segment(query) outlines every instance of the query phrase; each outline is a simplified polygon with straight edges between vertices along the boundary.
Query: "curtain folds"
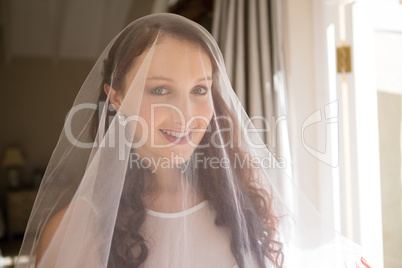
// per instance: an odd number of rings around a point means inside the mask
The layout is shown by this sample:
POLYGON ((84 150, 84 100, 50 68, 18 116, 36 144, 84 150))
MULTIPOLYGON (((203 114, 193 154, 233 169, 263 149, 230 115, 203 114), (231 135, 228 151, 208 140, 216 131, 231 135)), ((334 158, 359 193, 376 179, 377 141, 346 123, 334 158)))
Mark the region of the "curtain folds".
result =
POLYGON ((284 163, 287 172, 291 177, 291 157, 290 152, 289 129, 287 121, 288 110, 287 105, 286 78, 284 62, 283 43, 283 25, 282 21, 283 15, 283 5, 281 0, 268 1, 264 0, 215 0, 212 34, 220 47, 224 57, 229 78, 235 91, 257 129, 261 129, 260 133, 268 147, 280 163, 284 163))

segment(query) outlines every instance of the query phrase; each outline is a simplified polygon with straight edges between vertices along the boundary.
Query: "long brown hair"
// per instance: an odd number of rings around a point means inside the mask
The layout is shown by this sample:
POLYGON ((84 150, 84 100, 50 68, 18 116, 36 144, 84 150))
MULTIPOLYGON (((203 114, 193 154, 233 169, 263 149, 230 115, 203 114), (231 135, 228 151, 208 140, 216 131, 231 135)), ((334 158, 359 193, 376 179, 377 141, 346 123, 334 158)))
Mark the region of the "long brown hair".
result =
MULTIPOLYGON (((264 261, 265 257, 269 258, 275 267, 282 267, 283 260, 282 245, 279 241, 277 229, 278 219, 273 212, 273 199, 263 187, 259 185, 259 173, 246 163, 241 169, 232 165, 236 162, 235 156, 242 158, 246 154, 237 142, 241 134, 235 131, 229 138, 229 133, 221 133, 224 142, 231 140, 235 141, 234 145, 225 148, 234 172, 228 180, 225 169, 199 168, 197 185, 198 189, 216 212, 215 224, 229 230, 231 247, 235 259, 240 267, 244 267, 244 254, 246 250, 251 251, 254 256, 259 267, 265 267, 264 261), (244 215, 244 225, 247 231, 242 231, 236 222, 237 212, 235 197, 238 201, 244 215), (228 185, 229 181, 233 182, 238 190, 235 194, 228 185), (248 245, 244 245, 243 241, 248 241, 248 245)), ((156 37, 173 36, 200 45, 210 56, 213 67, 213 77, 212 90, 215 113, 210 123, 210 131, 206 132, 200 144, 210 143, 211 136, 216 130, 228 127, 228 120, 219 121, 219 116, 226 116, 232 123, 239 124, 221 96, 218 79, 218 69, 213 55, 220 56, 219 51, 211 51, 215 46, 209 45, 204 41, 205 35, 200 28, 188 23, 182 23, 182 19, 177 16, 171 15, 161 21, 159 17, 141 19, 122 32, 112 47, 107 58, 104 62, 102 90, 104 85, 113 83, 115 90, 122 90, 124 86, 124 79, 129 69, 135 62, 136 58, 149 48, 156 37)), ((146 209, 142 196, 147 187, 145 181, 151 175, 149 170, 138 168, 128 168, 125 183, 122 194, 110 251, 108 267, 140 267, 147 258, 149 250, 145 240, 140 231, 146 217, 146 209)), ((197 147, 193 154, 200 153, 207 157, 223 157, 223 151, 213 146, 197 147)), ((106 95, 101 92, 100 101, 106 100, 106 95)), ((237 131, 238 127, 232 125, 233 129, 237 131)))

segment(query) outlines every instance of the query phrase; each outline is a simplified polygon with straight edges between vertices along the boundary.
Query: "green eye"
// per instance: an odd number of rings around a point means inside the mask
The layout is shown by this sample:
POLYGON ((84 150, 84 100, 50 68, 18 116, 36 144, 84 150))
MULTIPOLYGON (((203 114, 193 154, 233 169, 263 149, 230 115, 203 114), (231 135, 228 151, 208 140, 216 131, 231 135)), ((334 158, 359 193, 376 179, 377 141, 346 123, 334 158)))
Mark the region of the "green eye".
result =
POLYGON ((159 87, 154 89, 150 92, 153 94, 158 95, 163 95, 168 93, 168 90, 165 88, 163 87, 159 87))
POLYGON ((198 87, 196 88, 192 91, 196 94, 201 95, 205 95, 207 93, 207 89, 206 89, 202 87, 198 87))

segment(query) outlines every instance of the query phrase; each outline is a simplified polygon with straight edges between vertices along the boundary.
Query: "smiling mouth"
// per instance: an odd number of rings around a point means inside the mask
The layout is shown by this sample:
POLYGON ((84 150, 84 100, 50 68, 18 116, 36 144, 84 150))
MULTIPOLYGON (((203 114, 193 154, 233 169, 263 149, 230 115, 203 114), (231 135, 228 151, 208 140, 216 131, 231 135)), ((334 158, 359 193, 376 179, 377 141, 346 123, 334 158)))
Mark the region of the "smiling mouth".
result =
POLYGON ((175 143, 176 144, 183 144, 187 143, 191 140, 192 136, 192 132, 191 130, 179 132, 169 130, 161 129, 160 128, 161 133, 171 142, 175 143))

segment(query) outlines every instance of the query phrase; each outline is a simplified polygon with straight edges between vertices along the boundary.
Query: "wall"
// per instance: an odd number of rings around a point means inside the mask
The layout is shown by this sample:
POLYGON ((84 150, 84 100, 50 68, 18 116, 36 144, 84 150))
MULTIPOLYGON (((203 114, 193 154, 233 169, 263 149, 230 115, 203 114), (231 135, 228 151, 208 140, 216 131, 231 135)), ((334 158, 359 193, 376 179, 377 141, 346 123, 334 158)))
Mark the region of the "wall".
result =
POLYGON ((2 82, 2 96, 0 101, 1 113, 1 121, 4 128, 0 133, 0 149, 9 144, 15 143, 21 146, 25 154, 27 162, 27 172, 36 167, 45 168, 62 128, 64 119, 79 89, 91 67, 93 62, 76 60, 72 61, 62 60, 55 62, 49 59, 31 58, 18 58, 1 66, 2 82))
MULTIPOLYGON (((315 94, 316 95, 314 69, 314 38, 313 9, 313 0, 285 0, 287 12, 285 22, 286 26, 285 41, 285 52, 288 88, 289 106, 289 122, 291 130, 291 138, 292 156, 294 172, 293 174, 296 182, 309 199, 317 208, 319 207, 318 186, 317 159, 307 152, 302 141, 302 126, 304 121, 314 112, 321 107, 316 107, 315 94)), ((305 129, 305 143, 314 148, 318 147, 316 133, 317 129, 313 126, 305 129)))

